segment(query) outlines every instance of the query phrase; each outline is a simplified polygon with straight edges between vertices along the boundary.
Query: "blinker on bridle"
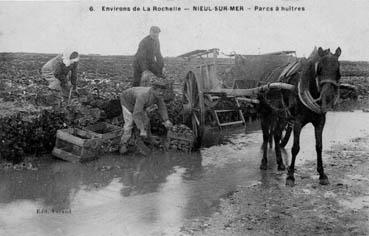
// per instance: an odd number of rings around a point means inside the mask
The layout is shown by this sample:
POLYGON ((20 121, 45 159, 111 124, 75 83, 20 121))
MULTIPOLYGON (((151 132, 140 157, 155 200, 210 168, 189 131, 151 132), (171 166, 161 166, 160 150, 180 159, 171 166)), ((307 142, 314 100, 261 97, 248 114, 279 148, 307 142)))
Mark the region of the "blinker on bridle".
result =
MULTIPOLYGON (((315 99, 313 98, 308 90, 304 90, 300 81, 298 84, 298 94, 301 102, 308 108, 316 113, 321 114, 325 112, 321 109, 321 106, 316 103, 322 99, 321 86, 326 83, 330 83, 336 87, 337 91, 336 100, 335 98, 334 104, 336 104, 339 98, 340 89, 340 84, 336 81, 332 79, 324 79, 320 81, 319 80, 318 68, 319 62, 316 62, 314 66, 315 72, 314 70, 315 76, 315 80, 317 89, 319 93, 319 97, 315 99)), ((326 75, 324 76, 328 76, 330 75, 326 75)))
MULTIPOLYGON (((335 80, 331 79, 324 79, 319 81, 319 77, 318 70, 319 62, 316 62, 315 65, 315 75, 316 85, 319 93, 321 90, 321 86, 326 83, 329 83, 333 85, 338 88, 339 88, 340 84, 335 80)), ((332 77, 336 75, 334 74, 332 74, 332 77)))
MULTIPOLYGON (((319 61, 315 63, 315 77, 317 89, 319 93, 319 97, 315 99, 311 100, 315 103, 321 100, 322 98, 321 90, 321 86, 323 86, 323 84, 328 83, 332 84, 337 89, 337 93, 336 98, 334 102, 335 105, 338 101, 340 92, 340 82, 339 84, 336 80, 330 79, 324 79, 319 81, 319 77, 318 72, 319 61)), ((333 77, 337 74, 332 74, 332 78, 333 77)), ((330 77, 329 75, 325 75, 325 76, 330 77)))

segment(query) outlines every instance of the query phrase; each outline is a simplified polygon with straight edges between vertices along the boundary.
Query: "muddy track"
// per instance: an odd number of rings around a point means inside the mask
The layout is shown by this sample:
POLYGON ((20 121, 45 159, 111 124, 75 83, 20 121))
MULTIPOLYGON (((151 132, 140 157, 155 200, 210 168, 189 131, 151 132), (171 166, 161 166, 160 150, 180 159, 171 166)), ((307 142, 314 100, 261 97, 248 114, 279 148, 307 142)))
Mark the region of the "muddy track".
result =
POLYGON ((260 181, 250 186, 244 186, 222 199, 218 211, 209 218, 198 219, 187 223, 180 231, 185 235, 369 235, 369 178, 368 173, 369 161, 368 148, 369 134, 362 138, 356 138, 345 144, 338 143, 325 153, 325 168, 330 180, 330 185, 326 186, 319 185, 315 162, 309 162, 297 168, 296 177, 296 186, 292 188, 285 186, 285 173, 269 170, 264 172, 260 181))

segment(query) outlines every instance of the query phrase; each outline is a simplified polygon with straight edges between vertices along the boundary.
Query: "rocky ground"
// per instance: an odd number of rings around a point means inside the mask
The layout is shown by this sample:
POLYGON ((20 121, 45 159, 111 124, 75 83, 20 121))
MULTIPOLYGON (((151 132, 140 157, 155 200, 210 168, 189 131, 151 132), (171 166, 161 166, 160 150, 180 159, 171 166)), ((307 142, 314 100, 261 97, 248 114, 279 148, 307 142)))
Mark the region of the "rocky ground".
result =
POLYGON ((296 187, 285 187, 285 173, 269 170, 264 173, 265 178, 250 186, 242 186, 236 191, 223 198, 217 212, 208 218, 204 218, 189 222, 182 229, 183 235, 369 235, 369 229, 369 148, 367 144, 369 140, 369 134, 364 137, 355 139, 348 143, 338 143, 330 150, 324 154, 325 171, 329 177, 330 185, 325 186, 319 185, 315 162, 310 162, 298 167, 296 174, 296 187))

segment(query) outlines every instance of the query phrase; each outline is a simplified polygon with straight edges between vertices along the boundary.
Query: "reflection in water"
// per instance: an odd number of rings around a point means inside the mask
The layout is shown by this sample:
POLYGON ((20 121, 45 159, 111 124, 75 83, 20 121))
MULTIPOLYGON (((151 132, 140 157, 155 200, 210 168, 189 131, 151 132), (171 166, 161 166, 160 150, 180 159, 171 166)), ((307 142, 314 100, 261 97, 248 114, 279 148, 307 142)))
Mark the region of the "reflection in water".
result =
POLYGON ((122 191, 122 195, 126 196, 149 193, 157 191, 160 184, 167 181, 167 177, 175 172, 176 172, 176 166, 183 167, 184 171, 183 175, 195 178, 197 173, 201 172, 202 169, 201 164, 201 158, 200 153, 194 153, 191 155, 176 153, 158 153, 146 158, 141 158, 137 161, 135 166, 129 170, 125 172, 121 179, 122 183, 126 186, 122 191))
POLYGON ((132 235, 143 235, 149 232, 177 229, 185 215, 187 188, 185 182, 196 179, 202 170, 200 153, 191 155, 172 153, 159 153, 146 158, 137 156, 129 158, 109 157, 90 163, 78 165, 54 160, 43 164, 38 172, 0 172, 0 229, 0 235, 5 232, 9 235, 104 235, 108 234, 119 235, 123 232, 132 235), (68 214, 51 213, 63 209, 70 209, 72 213, 68 214), (109 165, 113 167, 111 171, 99 171, 103 165, 109 165), (37 210, 42 210, 43 214, 37 214, 37 210), (22 227, 18 227, 21 223, 22 227))
MULTIPOLYGON (((86 164, 74 164, 48 158, 40 162, 39 171, 0 171, 0 235, 118 235, 148 235, 175 234, 186 219, 212 214, 216 210, 220 198, 237 189, 238 185, 247 186, 260 183, 267 191, 272 185, 278 188, 284 185, 285 173, 276 171, 274 149, 270 150, 268 159, 269 167, 267 171, 259 171, 261 156, 260 146, 262 141, 261 132, 248 127, 245 132, 241 130, 211 136, 217 137, 216 143, 190 155, 174 153, 155 153, 149 157, 134 156, 122 157, 114 154, 86 164), (37 209, 55 210, 70 209, 72 214, 37 214, 37 209), (101 166, 112 166, 110 171, 101 171, 101 166)), ((369 114, 354 112, 356 113, 328 113, 326 126, 324 132, 324 149, 327 150, 334 141, 342 141, 359 136, 364 132, 369 132, 368 120, 369 114)), ((301 139, 301 150, 296 164, 301 165, 303 159, 315 159, 315 142, 312 126, 307 126, 303 131, 301 139)), ((288 164, 292 142, 290 141, 285 151, 281 150, 284 161, 288 164)))
POLYGON ((160 194, 156 196, 156 202, 158 213, 158 217, 156 222, 160 223, 161 232, 164 232, 170 234, 175 233, 168 230, 177 230, 176 226, 181 225, 182 221, 185 217, 185 210, 188 198, 189 190, 190 186, 184 182, 181 175, 185 173, 185 169, 180 167, 175 167, 175 173, 167 177, 167 182, 163 183, 160 189, 160 194))
POLYGON ((18 225, 25 221, 26 221, 34 217, 37 213, 36 209, 41 209, 42 205, 42 203, 41 202, 26 200, 18 200, 5 205, 1 205, 0 218, 0 222, 5 225, 18 225))
POLYGON ((120 195, 120 191, 124 186, 119 182, 119 178, 114 178, 109 185, 102 188, 92 188, 88 186, 81 186, 80 190, 73 195, 72 199, 71 208, 75 210, 85 209, 92 207, 97 207, 111 202, 112 201, 116 201, 120 200, 121 196, 120 195))

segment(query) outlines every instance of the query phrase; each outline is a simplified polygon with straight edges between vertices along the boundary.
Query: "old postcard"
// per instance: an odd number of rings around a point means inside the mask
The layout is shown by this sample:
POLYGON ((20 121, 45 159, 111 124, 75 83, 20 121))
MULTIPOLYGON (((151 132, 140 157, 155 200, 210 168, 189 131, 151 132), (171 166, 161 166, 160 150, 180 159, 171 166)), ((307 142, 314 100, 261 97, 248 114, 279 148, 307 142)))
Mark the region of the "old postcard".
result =
POLYGON ((369 139, 369 28, 368 19, 369 3, 365 0, 198 0, 50 1, 1 1, 0 11, 0 235, 66 235, 70 236, 131 235, 369 235, 369 164, 367 143, 369 139))

